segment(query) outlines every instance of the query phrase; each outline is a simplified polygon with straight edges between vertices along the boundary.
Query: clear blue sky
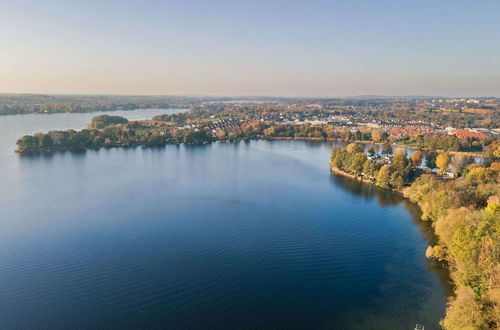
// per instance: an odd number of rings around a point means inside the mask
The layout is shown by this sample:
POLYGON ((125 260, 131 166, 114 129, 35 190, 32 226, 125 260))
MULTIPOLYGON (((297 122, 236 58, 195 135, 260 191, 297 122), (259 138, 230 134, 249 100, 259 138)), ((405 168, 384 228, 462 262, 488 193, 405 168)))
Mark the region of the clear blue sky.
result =
POLYGON ((283 0, 209 1, 180 0, 176 1, 48 1, 0 0, 0 92, 135 94, 277 95, 290 96, 339 96, 369 94, 399 95, 500 96, 500 0, 454 0, 306 1, 283 0))

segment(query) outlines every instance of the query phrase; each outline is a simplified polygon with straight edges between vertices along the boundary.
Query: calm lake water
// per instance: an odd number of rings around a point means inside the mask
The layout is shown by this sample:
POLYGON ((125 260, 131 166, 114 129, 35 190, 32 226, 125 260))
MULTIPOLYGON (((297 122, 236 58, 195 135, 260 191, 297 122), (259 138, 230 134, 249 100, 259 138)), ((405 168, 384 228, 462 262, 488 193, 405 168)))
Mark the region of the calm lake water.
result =
MULTIPOLYGON (((215 328, 390 329, 413 329, 416 323, 424 324, 427 329, 434 329, 443 315, 447 296, 446 274, 439 266, 425 259, 424 252, 432 237, 430 228, 418 220, 418 209, 396 194, 330 174, 328 164, 332 143, 297 141, 259 141, 190 146, 171 146, 153 149, 105 149, 80 153, 58 153, 46 156, 21 156, 14 153, 15 141, 21 135, 51 129, 83 128, 94 114, 29 115, 0 117, 0 329, 106 328, 152 329, 157 328, 215 328)), ((166 110, 143 110, 119 113, 130 118, 150 117, 166 110)))

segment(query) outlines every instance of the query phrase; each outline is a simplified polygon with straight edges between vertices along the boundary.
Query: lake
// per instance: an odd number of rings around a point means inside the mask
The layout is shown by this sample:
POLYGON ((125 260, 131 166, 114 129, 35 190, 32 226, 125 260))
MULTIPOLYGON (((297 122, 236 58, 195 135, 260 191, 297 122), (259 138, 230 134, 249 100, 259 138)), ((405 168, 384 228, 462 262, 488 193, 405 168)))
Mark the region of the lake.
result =
MULTIPOLYGON (((14 153, 15 140, 22 135, 51 129, 82 128, 97 113, 10 116, 0 117, 0 325, 1 329, 112 328, 151 329, 155 328, 352 329, 413 329, 416 323, 424 324, 427 329, 435 329, 443 316, 448 292, 447 275, 440 265, 425 259, 424 253, 429 242, 435 239, 429 226, 419 220, 418 208, 395 193, 330 174, 328 163, 333 142, 281 141, 221 142, 200 146, 171 145, 161 148, 104 149, 79 153, 60 153, 42 156, 22 156, 14 153)), ((159 113, 180 111, 155 109, 112 113, 130 118, 147 118, 159 113)))

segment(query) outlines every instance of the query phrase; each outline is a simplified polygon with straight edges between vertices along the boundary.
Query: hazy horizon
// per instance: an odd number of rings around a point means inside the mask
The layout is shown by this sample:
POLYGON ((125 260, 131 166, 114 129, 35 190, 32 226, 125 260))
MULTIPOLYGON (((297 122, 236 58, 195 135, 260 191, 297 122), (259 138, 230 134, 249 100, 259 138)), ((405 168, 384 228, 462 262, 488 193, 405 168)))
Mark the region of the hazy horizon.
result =
POLYGON ((447 95, 377 95, 373 94, 361 95, 327 95, 323 96, 305 95, 290 95, 286 96, 282 95, 261 95, 215 94, 141 94, 103 93, 43 93, 23 92, 19 93, 13 92, 0 93, 0 95, 14 95, 19 96, 24 95, 28 96, 33 95, 60 96, 93 96, 140 97, 164 97, 209 98, 230 98, 235 100, 239 98, 249 99, 253 98, 256 99, 260 98, 279 99, 355 99, 398 98, 402 99, 406 98, 410 99, 427 98, 446 98, 450 99, 459 98, 500 98, 500 96, 494 95, 479 96, 469 95, 445 96, 447 95))
POLYGON ((11 94, 202 96, 213 97, 313 97, 330 98, 368 96, 500 97, 500 18, 500 2, 487 0, 473 3, 466 1, 423 1, 411 3, 391 0, 372 1, 255 1, 248 3, 225 1, 206 2, 197 0, 179 1, 88 1, 83 4, 52 0, 41 3, 33 0, 12 2, 0 1, 0 93, 11 94))

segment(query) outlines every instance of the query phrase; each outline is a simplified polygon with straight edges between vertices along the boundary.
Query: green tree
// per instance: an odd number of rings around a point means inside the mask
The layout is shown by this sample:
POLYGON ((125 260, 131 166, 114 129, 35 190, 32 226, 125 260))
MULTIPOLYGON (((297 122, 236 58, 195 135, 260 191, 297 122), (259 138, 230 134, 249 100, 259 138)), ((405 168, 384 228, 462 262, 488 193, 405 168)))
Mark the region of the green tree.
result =
POLYGON ((397 172, 393 172, 390 177, 390 183, 392 187, 396 189, 400 189, 404 184, 404 181, 402 176, 397 172))
POLYGON ((112 116, 108 115, 104 114, 106 115, 101 115, 93 117, 88 125, 89 130, 90 129, 101 129, 105 127, 110 125, 123 124, 127 124, 128 122, 129 121, 125 118, 120 116, 112 116))
POLYGON ((38 139, 39 147, 41 150, 48 151, 52 150, 53 146, 53 141, 50 135, 41 133, 37 133, 33 135, 38 139))
POLYGON ((38 138, 30 135, 25 135, 16 141, 17 147, 16 152, 23 153, 32 153, 38 151, 39 147, 39 143, 38 138))
POLYGON ((426 156, 426 166, 432 169, 436 167, 436 162, 437 154, 433 152, 428 152, 426 156))
POLYGON ((366 156, 362 152, 360 153, 354 153, 352 156, 351 164, 349 169, 355 174, 357 175, 361 174, 363 170, 363 166, 366 159, 366 156))
POLYGON ((373 177, 374 175, 374 165, 372 161, 368 159, 366 159, 363 165, 363 174, 368 177, 373 177))

